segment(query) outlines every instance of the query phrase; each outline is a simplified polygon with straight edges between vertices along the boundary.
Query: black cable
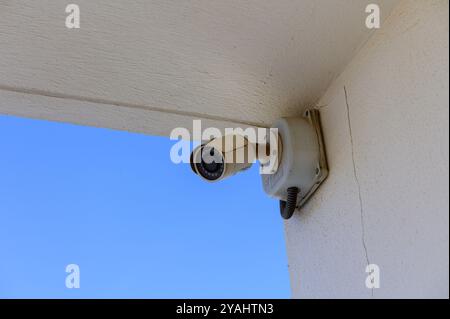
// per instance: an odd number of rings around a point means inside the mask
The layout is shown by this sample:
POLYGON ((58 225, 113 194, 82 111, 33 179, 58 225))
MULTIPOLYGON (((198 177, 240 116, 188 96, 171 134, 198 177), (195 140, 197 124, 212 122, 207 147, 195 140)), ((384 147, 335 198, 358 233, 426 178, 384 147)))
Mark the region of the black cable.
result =
POLYGON ((296 208, 297 204, 297 196, 300 190, 296 187, 291 187, 287 189, 287 199, 286 201, 280 200, 280 211, 281 215, 284 219, 288 219, 291 218, 296 208))

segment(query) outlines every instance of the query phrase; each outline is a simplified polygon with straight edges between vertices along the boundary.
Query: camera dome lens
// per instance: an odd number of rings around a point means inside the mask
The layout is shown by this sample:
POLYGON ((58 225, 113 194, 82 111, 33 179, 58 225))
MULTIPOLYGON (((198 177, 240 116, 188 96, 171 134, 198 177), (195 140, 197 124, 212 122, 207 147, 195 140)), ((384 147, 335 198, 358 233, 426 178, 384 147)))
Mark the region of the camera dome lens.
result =
MULTIPOLYGON (((220 165, 221 157, 219 158, 216 156, 215 151, 212 147, 209 151, 209 158, 210 158, 209 162, 204 161, 202 157, 201 164, 204 166, 205 170, 209 172, 209 173, 213 173, 217 172, 220 168, 220 165)), ((207 151, 209 150, 204 150, 207 151)))
POLYGON ((224 170, 224 166, 223 159, 222 155, 217 151, 214 148, 202 147, 199 153, 200 153, 201 157, 200 162, 195 164, 198 172, 200 174, 205 178, 209 180, 215 180, 219 179, 222 175, 224 170))
POLYGON ((217 163, 213 161, 214 162, 208 163, 202 162, 202 164, 207 171, 211 173, 213 173, 220 169, 220 164, 217 163))

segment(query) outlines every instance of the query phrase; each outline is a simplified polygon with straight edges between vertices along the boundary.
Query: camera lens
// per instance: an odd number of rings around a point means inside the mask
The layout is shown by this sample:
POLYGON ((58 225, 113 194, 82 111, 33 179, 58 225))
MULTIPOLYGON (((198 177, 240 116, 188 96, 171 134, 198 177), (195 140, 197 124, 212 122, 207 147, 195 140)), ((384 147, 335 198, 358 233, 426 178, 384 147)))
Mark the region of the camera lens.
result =
POLYGON ((223 174, 224 170, 224 166, 222 154, 213 148, 209 147, 202 147, 199 152, 201 159, 195 163, 198 173, 205 178, 212 181, 219 179, 223 174))

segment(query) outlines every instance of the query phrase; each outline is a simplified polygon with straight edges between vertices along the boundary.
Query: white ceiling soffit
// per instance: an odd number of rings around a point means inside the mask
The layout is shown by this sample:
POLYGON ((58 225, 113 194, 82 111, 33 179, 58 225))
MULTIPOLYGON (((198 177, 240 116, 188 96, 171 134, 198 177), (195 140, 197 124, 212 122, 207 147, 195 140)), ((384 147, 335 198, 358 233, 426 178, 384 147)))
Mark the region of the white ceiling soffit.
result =
MULTIPOLYGON (((0 113, 67 121, 80 124, 102 126, 154 134, 168 134, 170 129, 194 118, 207 119, 218 122, 268 126, 278 117, 299 114, 302 108, 315 102, 333 79, 344 67, 373 32, 365 27, 366 5, 373 1, 353 0, 279 0, 264 1, 222 0, 218 1, 76 0, 81 10, 81 28, 69 30, 65 26, 65 2, 48 0, 20 1, 0 1, 0 113)), ((381 8, 382 19, 386 18, 397 1, 393 0, 377 1, 381 8)))

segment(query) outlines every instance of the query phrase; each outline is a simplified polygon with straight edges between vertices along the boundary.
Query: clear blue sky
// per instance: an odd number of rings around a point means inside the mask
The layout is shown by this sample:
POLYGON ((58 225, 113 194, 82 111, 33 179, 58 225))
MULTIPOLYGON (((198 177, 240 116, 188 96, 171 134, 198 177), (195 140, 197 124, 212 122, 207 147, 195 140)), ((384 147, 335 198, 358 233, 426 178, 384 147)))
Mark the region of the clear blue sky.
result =
POLYGON ((169 151, 175 142, 163 137, 156 137, 117 131, 11 117, 0 115, 0 298, 229 298, 290 298, 289 279, 282 221, 278 211, 278 202, 264 195, 256 164, 250 170, 219 183, 207 184, 191 173, 188 163, 176 165, 171 162, 169 151), (80 265, 80 289, 65 288, 66 265, 73 263, 80 265))

